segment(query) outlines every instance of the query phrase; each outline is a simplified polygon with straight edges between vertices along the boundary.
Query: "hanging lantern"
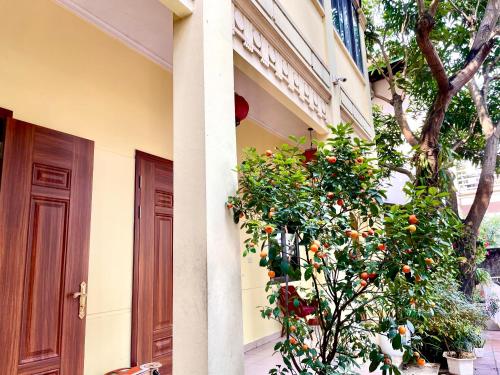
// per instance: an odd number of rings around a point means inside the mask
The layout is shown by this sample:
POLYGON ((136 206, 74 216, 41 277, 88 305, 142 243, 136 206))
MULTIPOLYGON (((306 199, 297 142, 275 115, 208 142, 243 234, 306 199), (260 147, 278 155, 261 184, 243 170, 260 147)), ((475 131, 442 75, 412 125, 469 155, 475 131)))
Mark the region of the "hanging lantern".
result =
POLYGON ((309 148, 304 151, 305 163, 308 163, 314 160, 316 160, 316 156, 317 148, 314 147, 312 141, 312 133, 313 129, 312 128, 308 128, 310 140, 310 148, 309 148))
POLYGON ((235 118, 236 126, 238 126, 242 120, 243 120, 247 117, 249 110, 249 105, 245 98, 235 93, 235 118))

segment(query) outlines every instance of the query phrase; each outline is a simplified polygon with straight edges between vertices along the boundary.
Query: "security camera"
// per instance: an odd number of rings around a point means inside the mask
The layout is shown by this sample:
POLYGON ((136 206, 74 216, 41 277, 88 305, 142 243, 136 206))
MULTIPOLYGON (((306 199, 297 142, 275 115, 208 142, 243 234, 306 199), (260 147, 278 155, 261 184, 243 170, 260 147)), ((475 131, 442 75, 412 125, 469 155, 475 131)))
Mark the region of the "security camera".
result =
POLYGON ((332 82, 333 82, 334 85, 338 85, 339 84, 347 81, 347 78, 343 77, 336 77, 338 78, 334 78, 332 82))

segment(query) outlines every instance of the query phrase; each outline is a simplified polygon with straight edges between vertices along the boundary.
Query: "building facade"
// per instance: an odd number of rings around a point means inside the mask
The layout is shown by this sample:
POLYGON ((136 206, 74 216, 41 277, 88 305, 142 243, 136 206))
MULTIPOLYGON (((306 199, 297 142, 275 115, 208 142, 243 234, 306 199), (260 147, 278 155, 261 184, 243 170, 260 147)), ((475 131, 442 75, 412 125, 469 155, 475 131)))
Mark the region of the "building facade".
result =
POLYGON ((0 40, 0 142, 1 158, 0 267, 2 308, 0 366, 5 374, 70 375, 100 375, 114 369, 156 360, 164 364, 162 374, 243 374, 243 351, 276 337, 281 327, 261 319, 257 306, 264 304, 267 275, 257 267, 257 259, 240 257, 243 237, 225 206, 226 198, 237 189, 237 177, 234 168, 248 145, 263 151, 286 142, 288 135, 307 135, 310 127, 318 139, 328 134, 327 123, 351 122, 358 136, 372 139, 371 103, 363 33, 365 22, 358 0, 106 0, 1 0, 0 14, 5 15, 0 40), (249 103, 249 116, 235 127, 235 92, 249 103))

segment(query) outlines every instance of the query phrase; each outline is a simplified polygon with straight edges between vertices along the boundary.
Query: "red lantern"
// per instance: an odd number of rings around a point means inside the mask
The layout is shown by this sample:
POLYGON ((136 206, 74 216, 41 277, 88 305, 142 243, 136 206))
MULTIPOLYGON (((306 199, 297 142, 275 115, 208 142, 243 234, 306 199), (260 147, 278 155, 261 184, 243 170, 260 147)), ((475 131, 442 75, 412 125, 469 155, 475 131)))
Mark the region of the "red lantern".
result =
POLYGON ((312 137, 312 133, 313 129, 312 128, 308 128, 310 140, 311 143, 309 148, 304 151, 305 163, 308 163, 317 159, 317 154, 316 156, 317 148, 313 147, 312 137))
POLYGON ((241 96, 235 93, 235 118, 236 126, 238 126, 242 120, 243 120, 247 117, 249 110, 249 105, 247 101, 241 96))

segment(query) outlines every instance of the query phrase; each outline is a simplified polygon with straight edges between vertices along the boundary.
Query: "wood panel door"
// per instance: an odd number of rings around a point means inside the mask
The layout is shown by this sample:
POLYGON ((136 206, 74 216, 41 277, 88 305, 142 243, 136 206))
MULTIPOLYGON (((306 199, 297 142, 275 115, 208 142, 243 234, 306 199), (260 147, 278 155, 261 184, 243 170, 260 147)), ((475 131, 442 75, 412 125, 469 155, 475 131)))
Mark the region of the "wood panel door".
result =
POLYGON ((136 199, 135 220, 134 267, 132 325, 132 365, 155 361, 162 363, 161 374, 168 375, 172 374, 172 325, 173 267, 173 165, 171 161, 137 151, 136 156, 136 184, 135 195, 136 199))
POLYGON ((74 298, 74 293, 80 292, 80 284, 87 281, 93 159, 93 142, 17 120, 10 117, 5 119, 6 125, 3 171, 0 190, 0 363, 1 374, 18 375, 83 375, 85 319, 80 308, 80 298, 74 298))

